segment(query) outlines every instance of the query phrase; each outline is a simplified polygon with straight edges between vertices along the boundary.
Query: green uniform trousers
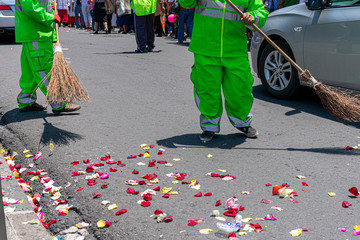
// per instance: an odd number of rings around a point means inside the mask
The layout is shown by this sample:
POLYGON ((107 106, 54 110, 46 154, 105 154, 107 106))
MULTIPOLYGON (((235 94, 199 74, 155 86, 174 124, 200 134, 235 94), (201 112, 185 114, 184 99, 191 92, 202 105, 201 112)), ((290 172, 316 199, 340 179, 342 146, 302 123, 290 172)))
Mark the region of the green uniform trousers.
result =
MULTIPOLYGON (((28 43, 26 42, 21 44, 23 45, 21 56, 21 72, 22 72, 19 83, 21 91, 17 98, 19 109, 26 107, 34 103, 37 99, 36 91, 39 87, 46 96, 50 78, 48 75, 52 68, 52 66, 54 55, 53 45, 52 42, 36 42, 28 43)), ((68 104, 51 104, 52 108, 56 110, 59 110, 65 107, 68 104)))
POLYGON ((196 54, 194 54, 194 65, 192 66, 191 79, 194 85, 194 96, 197 107, 201 113, 200 118, 200 126, 203 131, 220 132, 220 121, 223 109, 221 89, 222 88, 225 101, 225 107, 229 120, 234 127, 245 127, 250 126, 252 119, 250 112, 253 103, 252 86, 254 81, 249 64, 248 56, 240 57, 212 57, 196 54))

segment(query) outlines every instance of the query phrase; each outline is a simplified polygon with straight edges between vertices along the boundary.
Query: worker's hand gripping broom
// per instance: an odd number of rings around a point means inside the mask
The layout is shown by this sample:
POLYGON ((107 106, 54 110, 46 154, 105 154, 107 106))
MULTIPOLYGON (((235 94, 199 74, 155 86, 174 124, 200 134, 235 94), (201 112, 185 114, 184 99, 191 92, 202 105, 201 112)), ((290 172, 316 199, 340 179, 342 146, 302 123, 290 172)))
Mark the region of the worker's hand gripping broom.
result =
MULTIPOLYGON (((73 71, 65 59, 62 52, 62 47, 59 40, 59 24, 55 22, 57 41, 54 46, 54 58, 52 68, 50 73, 51 77, 47 91, 46 99, 48 103, 56 103, 58 104, 71 103, 79 101, 89 101, 89 96, 83 85, 81 81, 78 77, 73 71)), ((57 14, 57 5, 56 0, 54 0, 54 4, 55 14, 57 14)))
MULTIPOLYGON (((308 70, 304 70, 299 66, 283 51, 257 26, 253 23, 250 25, 263 36, 269 44, 275 48, 284 58, 290 62, 292 66, 298 70, 300 74, 300 78, 310 84, 310 85, 320 99, 324 108, 332 115, 339 120, 352 122, 356 122, 360 121, 360 98, 355 96, 350 92, 344 91, 327 86, 318 81, 312 76, 308 70)), ((243 12, 234 4, 229 0, 225 0, 242 18, 243 12)))

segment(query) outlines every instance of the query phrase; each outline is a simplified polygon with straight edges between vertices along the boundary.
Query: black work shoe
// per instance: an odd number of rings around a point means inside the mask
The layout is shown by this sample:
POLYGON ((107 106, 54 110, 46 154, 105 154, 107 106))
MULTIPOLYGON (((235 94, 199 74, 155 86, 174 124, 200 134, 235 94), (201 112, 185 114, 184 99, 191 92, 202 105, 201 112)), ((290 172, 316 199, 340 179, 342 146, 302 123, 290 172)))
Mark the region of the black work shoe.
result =
POLYGON ((257 138, 259 134, 257 130, 250 126, 246 127, 237 127, 237 129, 244 133, 248 138, 257 138))
POLYGON ((73 104, 68 104, 65 108, 58 110, 54 110, 53 108, 52 112, 56 114, 64 112, 71 112, 79 110, 81 107, 81 106, 73 104))
POLYGON ((208 142, 212 140, 215 134, 215 132, 207 131, 203 131, 201 135, 199 136, 200 140, 204 142, 208 142))
POLYGON ((138 49, 134 51, 137 53, 148 53, 148 51, 145 47, 144 49, 138 49))
POLYGON ((23 108, 19 109, 20 112, 38 111, 42 111, 46 110, 47 105, 46 107, 46 105, 42 105, 38 104, 36 102, 32 104, 23 108))
POLYGON ((155 47, 154 45, 153 47, 149 47, 147 48, 148 52, 153 52, 153 50, 155 47))

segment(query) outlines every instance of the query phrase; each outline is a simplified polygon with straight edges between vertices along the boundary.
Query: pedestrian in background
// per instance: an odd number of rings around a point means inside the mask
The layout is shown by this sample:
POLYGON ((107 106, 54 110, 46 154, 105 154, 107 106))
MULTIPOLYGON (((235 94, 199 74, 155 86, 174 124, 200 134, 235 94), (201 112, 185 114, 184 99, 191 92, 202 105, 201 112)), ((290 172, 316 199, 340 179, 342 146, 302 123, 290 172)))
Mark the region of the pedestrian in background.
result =
POLYGON ((107 6, 110 5, 105 3, 109 0, 92 0, 92 1, 94 4, 94 9, 93 7, 94 12, 95 22, 95 30, 94 34, 98 34, 99 27, 100 23, 103 23, 105 32, 106 34, 110 33, 108 31, 107 20, 106 16, 108 9, 106 9, 106 4, 107 6))
POLYGON ((60 23, 59 25, 60 27, 62 23, 62 26, 67 26, 68 22, 68 17, 69 19, 68 12, 68 4, 67 0, 57 0, 57 6, 58 14, 60 17, 60 23))
MULTIPOLYGON (((21 75, 19 83, 21 91, 17 98, 18 106, 20 112, 39 111, 45 110, 47 106, 36 103, 37 97, 36 92, 38 88, 46 95, 50 79, 49 74, 51 70, 54 56, 53 42, 56 42, 56 34, 54 26, 54 22, 60 24, 61 20, 60 15, 54 15, 50 0, 41 0, 41 3, 36 0, 17 0, 17 4, 15 10, 15 34, 16 42, 22 43, 22 51, 20 60, 21 64, 21 75)), ((51 103, 53 113, 68 112, 79 110, 81 106, 66 103, 62 104, 51 103)))
POLYGON ((264 8, 262 0, 233 0, 234 4, 244 11, 244 15, 241 17, 227 4, 225 0, 214 1, 210 0, 212 4, 210 9, 208 0, 179 0, 181 6, 185 8, 195 8, 194 24, 191 42, 189 48, 190 51, 194 53, 194 64, 192 67, 191 77, 194 87, 194 96, 196 104, 200 112, 200 125, 203 132, 199 136, 201 141, 206 142, 211 141, 216 133, 220 131, 220 121, 223 109, 221 89, 223 92, 226 111, 231 124, 250 138, 256 138, 258 135, 258 131, 250 126, 253 118, 250 113, 253 102, 252 90, 253 78, 250 67, 247 50, 247 38, 245 25, 255 22, 258 27, 262 27, 265 23, 268 13, 264 8))
POLYGON ((279 7, 280 0, 268 0, 268 4, 267 9, 269 12, 270 13, 276 10, 278 10, 278 5, 279 7))
POLYGON ((279 4, 278 5, 278 9, 294 5, 299 4, 299 0, 280 0, 279 4))
POLYGON ((93 9, 95 4, 90 0, 88 1, 90 5, 90 8, 91 20, 92 18, 91 23, 91 28, 94 32, 95 30, 95 16, 94 11, 93 9))
POLYGON ((109 0, 105 3, 107 3, 107 16, 108 33, 111 33, 112 27, 113 26, 112 23, 113 15, 115 11, 115 0, 109 0))
POLYGON ((68 0, 68 13, 69 17, 68 24, 69 27, 74 27, 75 25, 75 0, 68 0))
POLYGON ((76 28, 81 28, 81 29, 85 27, 84 20, 82 12, 81 0, 76 0, 75 11, 75 18, 76 28), (79 17, 80 19, 80 24, 79 21, 79 17))
POLYGON ((88 0, 81 0, 81 8, 82 12, 81 10, 83 16, 85 28, 88 29, 89 29, 90 24, 91 22, 91 18, 90 9, 91 7, 88 0))
POLYGON ((191 40, 191 38, 193 26, 194 10, 194 8, 188 9, 182 7, 180 3, 179 19, 178 26, 178 39, 177 43, 183 43, 184 37, 184 25, 186 22, 187 30, 187 36, 189 36, 191 40))
MULTIPOLYGON (((131 30, 130 25, 131 27, 132 11, 130 5, 130 0, 124 0, 125 13, 117 18, 117 22, 119 26, 119 30, 118 33, 126 34, 131 30)), ((118 11, 118 9, 120 5, 120 0, 117 0, 116 5, 116 14, 118 11)))
POLYGON ((153 51, 155 47, 154 42, 155 41, 154 34, 154 14, 156 10, 156 5, 158 1, 161 6, 160 0, 132 0, 131 5, 134 10, 135 18, 134 22, 135 24, 135 31, 137 46, 135 52, 140 53, 145 53, 153 51))

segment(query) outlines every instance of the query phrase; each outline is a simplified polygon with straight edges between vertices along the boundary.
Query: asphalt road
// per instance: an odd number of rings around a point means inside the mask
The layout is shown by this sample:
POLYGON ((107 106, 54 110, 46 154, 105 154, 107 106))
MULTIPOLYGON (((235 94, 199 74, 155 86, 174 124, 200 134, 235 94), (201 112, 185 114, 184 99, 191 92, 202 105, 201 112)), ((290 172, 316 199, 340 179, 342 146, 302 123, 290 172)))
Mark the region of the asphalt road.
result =
MULTIPOLYGON (((37 161, 25 158, 22 149, 12 136, 2 136, 1 142, 5 147, 19 153, 16 161, 24 165, 29 162, 35 162, 36 168, 45 170, 57 186, 62 186, 61 193, 74 207, 68 215, 59 217, 50 197, 46 196, 40 201, 47 219, 59 219, 48 229, 55 234, 82 221, 90 223, 88 239, 226 239, 227 235, 217 230, 216 219, 209 214, 216 209, 223 213, 226 199, 236 196, 245 209, 241 214, 244 218, 251 217, 264 228, 262 233, 251 232, 243 239, 293 239, 289 232, 294 229, 307 228, 298 239, 351 239, 354 225, 359 225, 360 200, 349 196, 348 188, 355 186, 359 187, 359 150, 345 150, 346 146, 356 146, 359 142, 359 124, 348 125, 336 121, 322 108, 318 100, 308 92, 300 99, 289 101, 270 98, 263 90, 257 77, 254 86, 253 125, 260 131, 259 139, 247 139, 232 127, 224 114, 221 124, 221 131, 211 143, 206 144, 199 142, 199 113, 194 103, 191 82, 189 78, 193 57, 186 46, 179 46, 171 38, 156 38, 156 51, 148 54, 133 54, 136 47, 134 35, 112 34, 91 35, 87 32, 61 28, 61 40, 64 50, 64 56, 70 59, 72 68, 84 83, 93 102, 84 104, 78 113, 55 116, 48 107, 47 112, 31 113, 18 113, 16 97, 19 92, 20 63, 21 45, 4 42, 0 45, 0 83, 0 110, 2 125, 9 129, 33 155, 40 151, 44 154, 37 161), (141 191, 158 187, 170 187, 179 193, 163 199, 161 190, 154 196, 149 207, 143 207, 136 202, 143 197, 126 193, 129 187, 141 191), (72 177, 72 172, 86 170, 86 165, 82 161, 90 159, 90 164, 102 162, 106 164, 95 171, 111 174, 108 179, 98 179, 96 185, 88 186, 84 175, 72 177), (272 186, 288 183, 298 194, 296 203, 272 195, 272 186), (184 184, 173 184, 174 178, 167 178, 166 173, 187 173, 185 181, 197 180, 201 186, 199 191, 184 184), (127 179, 143 180, 140 176, 157 173, 159 183, 152 185, 131 186, 124 184, 127 179), (173 221, 168 223, 157 223, 151 216, 157 208, 173 216, 173 221), (234 175, 237 179, 226 181, 205 175, 210 172, 224 174, 217 169, 227 170, 226 174, 234 175), (126 157, 146 152, 140 144, 156 145, 150 151, 151 158, 138 157, 130 160, 126 157), (126 166, 107 164, 99 158, 109 154, 114 161, 122 161, 126 166), (155 167, 148 167, 148 162, 153 159, 173 163, 171 168, 157 162, 155 167), (109 227, 99 230, 95 224, 100 220, 114 223, 109 227), (278 221, 261 221, 254 218, 262 218, 272 212, 278 221), (118 206, 116 210, 108 210, 107 206, 101 204, 105 199, 118 206), (204 221, 192 227, 187 225, 188 221, 204 217, 204 221), (215 230, 208 235, 199 234, 199 229, 210 228, 215 230), (212 196, 193 197, 199 192, 212 192, 212 196), (345 209, 341 205, 342 201, 348 201, 353 205, 345 209), (128 209, 127 213, 118 216, 114 213, 121 209, 128 209), (337 227, 348 228, 347 232, 338 232, 337 227), (95 193, 103 194, 101 198, 92 199, 95 193), (261 203, 262 199, 274 201, 269 204, 261 203), (275 211, 272 206, 282 207, 283 211, 275 211), (49 143, 54 143, 55 149, 51 153, 49 143), (216 200, 221 200, 222 206, 215 207, 216 200), (336 197, 330 197, 327 192, 336 192, 336 197), (159 148, 165 149, 163 155, 158 155, 159 148), (109 172, 110 167, 117 168, 118 172, 109 172), (306 179, 297 179, 296 175, 304 175, 306 179), (146 166, 138 166, 137 162, 145 162, 146 166), (72 184, 69 188, 64 188, 68 181, 72 184), (301 186, 304 180, 310 186, 301 186), (108 184, 108 188, 102 189, 102 184, 108 184), (80 161, 79 165, 71 165, 75 161, 80 161), (135 168, 139 175, 131 174, 135 168), (80 191, 75 191, 80 187, 85 187, 80 191), (241 194, 246 190, 250 194, 241 194), (172 160, 180 157, 180 161, 172 160)), ((44 187, 35 181, 31 183, 34 192, 42 192, 44 187)), ((39 103, 44 103, 44 96, 38 91, 39 103)), ((32 178, 24 173, 23 178, 27 180, 32 178)))

